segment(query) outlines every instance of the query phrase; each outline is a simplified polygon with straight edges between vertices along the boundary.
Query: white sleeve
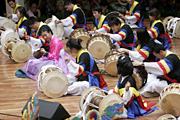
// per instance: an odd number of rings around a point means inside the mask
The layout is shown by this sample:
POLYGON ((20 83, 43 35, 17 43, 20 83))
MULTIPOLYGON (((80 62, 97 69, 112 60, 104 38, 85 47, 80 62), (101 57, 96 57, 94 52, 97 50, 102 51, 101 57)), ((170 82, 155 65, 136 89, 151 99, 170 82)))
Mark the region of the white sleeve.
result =
POLYGON ((102 32, 107 33, 107 32, 105 28, 101 28, 95 31, 98 32, 102 32))
POLYGON ((60 50, 60 54, 61 56, 64 55, 65 51, 64 52, 64 48, 60 50))
POLYGON ((116 34, 107 34, 111 36, 109 37, 116 41, 121 41, 122 39, 122 37, 120 35, 116 34))
POLYGON ((132 60, 137 61, 141 61, 139 62, 144 61, 145 58, 140 54, 138 53, 140 52, 134 51, 129 51, 129 56, 132 60))
POLYGON ((41 40, 39 39, 35 39, 37 38, 30 37, 30 41, 29 42, 32 48, 33 49, 37 49, 41 47, 42 45, 41 40))
POLYGON ((132 92, 130 90, 126 91, 126 89, 123 95, 123 100, 125 105, 130 101, 133 96, 132 92))
POLYGON ((164 75, 164 72, 163 71, 157 63, 158 62, 154 62, 148 63, 149 62, 144 62, 145 69, 149 72, 158 76, 163 75, 164 75))
POLYGON ((76 63, 70 60, 70 61, 67 65, 69 72, 72 76, 74 76, 78 75, 79 71, 79 64, 76 63))
POLYGON ((133 16, 126 15, 124 16, 128 19, 127 22, 133 24, 137 22, 138 21, 137 17, 133 16))
POLYGON ((65 26, 73 26, 73 22, 71 18, 69 17, 66 18, 61 20, 61 21, 64 27, 65 26))
POLYGON ((18 29, 18 34, 22 39, 24 36, 24 30, 20 28, 18 28, 19 30, 18 29))
POLYGON ((18 22, 19 18, 18 19, 17 14, 12 14, 12 19, 14 22, 18 22))
POLYGON ((152 33, 148 30, 148 32, 151 38, 154 38, 152 33))

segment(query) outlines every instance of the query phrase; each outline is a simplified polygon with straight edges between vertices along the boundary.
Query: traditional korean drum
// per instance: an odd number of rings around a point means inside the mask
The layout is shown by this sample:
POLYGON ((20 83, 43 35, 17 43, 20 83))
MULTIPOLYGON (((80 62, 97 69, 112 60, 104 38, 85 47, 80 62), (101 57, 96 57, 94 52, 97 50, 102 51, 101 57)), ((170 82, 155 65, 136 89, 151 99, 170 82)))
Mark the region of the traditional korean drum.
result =
POLYGON ((1 43, 2 45, 3 41, 10 37, 12 37, 18 39, 19 39, 19 35, 16 33, 18 32, 16 32, 12 29, 9 29, 5 30, 3 33, 2 31, 1 38, 1 43))
POLYGON ((180 84, 176 83, 172 83, 174 84, 171 84, 168 86, 162 91, 161 91, 159 99, 159 103, 161 108, 164 112, 164 113, 169 114, 171 114, 175 116, 175 117, 179 117, 180 115, 180 100, 179 102, 180 96, 180 84))
POLYGON ((51 29, 53 33, 56 37, 60 39, 61 38, 63 37, 64 33, 64 27, 62 23, 56 24, 55 25, 55 20, 59 20, 57 17, 53 16, 51 17, 53 18, 46 19, 48 20, 44 22, 48 24, 48 25, 51 29))
POLYGON ((105 55, 110 52, 110 51, 112 48, 112 43, 108 37, 104 35, 96 35, 92 37, 88 40, 87 44, 87 48, 88 50, 94 58, 99 59, 104 59, 105 55))
POLYGON ((14 29, 15 24, 11 19, 5 18, 1 20, 0 21, 0 26, 5 28, 6 29, 14 29))
POLYGON ((29 43, 25 42, 24 40, 20 40, 16 38, 12 37, 8 37, 10 38, 5 38, 7 39, 3 40, 2 45, 2 51, 5 56, 7 56, 16 62, 20 62, 19 63, 27 61, 30 57, 32 53, 31 47, 29 43))
POLYGON ((168 32, 167 25, 170 19, 175 18, 173 16, 169 16, 167 17, 163 20, 163 24, 166 31, 168 32))
MULTIPOLYGON (((121 104, 122 106, 123 101, 121 97, 117 94, 111 94, 107 95, 99 88, 94 86, 92 87, 91 87, 87 89, 82 93, 80 101, 80 108, 81 110, 85 108, 84 106, 86 106, 86 114, 89 110, 96 109, 99 111, 100 115, 104 114, 106 112, 104 111, 107 106, 110 106, 114 104, 121 104)), ((124 108, 124 105, 119 108, 119 112, 123 112, 124 108)))
POLYGON ((180 32, 179 34, 180 26, 180 18, 176 18, 178 17, 174 18, 168 17, 169 18, 164 18, 166 19, 162 22, 165 23, 166 22, 167 24, 166 30, 167 28, 168 33, 170 36, 171 37, 175 37, 180 38, 180 32), (166 21, 167 20, 167 22, 166 21))
POLYGON ((81 39, 82 39, 81 46, 84 48, 86 48, 87 41, 90 39, 90 35, 89 35, 87 30, 82 28, 78 28, 80 29, 76 29, 70 34, 70 38, 81 39))
POLYGON ((107 55, 106 53, 105 60, 105 71, 109 74, 113 76, 117 76, 117 72, 118 74, 117 69, 117 62, 120 55, 125 55, 125 53, 121 53, 116 50, 111 50, 107 55))
POLYGON ((47 65, 43 67, 42 67, 38 73, 37 75, 37 79, 38 89, 44 93, 46 95, 51 98, 55 98, 60 97, 66 93, 68 86, 69 86, 67 77, 63 74, 61 69, 58 67, 54 65, 47 65))

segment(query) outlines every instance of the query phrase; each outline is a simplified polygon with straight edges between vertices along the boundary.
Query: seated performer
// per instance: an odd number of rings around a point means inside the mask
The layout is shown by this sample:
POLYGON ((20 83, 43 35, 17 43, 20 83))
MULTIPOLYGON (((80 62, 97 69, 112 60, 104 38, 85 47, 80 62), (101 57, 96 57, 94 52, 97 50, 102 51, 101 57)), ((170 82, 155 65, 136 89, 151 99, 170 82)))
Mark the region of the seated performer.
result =
POLYGON ((96 86, 102 88, 100 89, 108 90, 107 85, 107 83, 105 82, 103 77, 101 73, 100 73, 98 68, 94 60, 94 59, 87 50, 83 49, 82 48, 81 44, 79 44, 83 41, 80 39, 69 39, 69 40, 66 45, 69 49, 70 48, 71 53, 76 56, 76 63, 75 63, 71 60, 68 58, 66 58, 66 61, 68 61, 68 68, 71 75, 76 77, 78 79, 74 81, 71 81, 70 85, 67 92, 70 94, 81 95, 82 92, 90 86, 96 86), (78 88, 81 86, 81 89, 78 88))
POLYGON ((17 26, 17 31, 20 37, 20 38, 25 39, 26 34, 27 35, 30 35, 31 30, 29 26, 28 25, 28 18, 27 20, 28 16, 26 13, 26 11, 24 7, 18 7, 17 10, 17 16, 19 19, 17 26))
POLYGON ((20 5, 16 4, 16 1, 14 0, 7 0, 7 1, 9 5, 13 10, 13 14, 9 14, 6 16, 12 18, 12 19, 15 23, 18 22, 19 19, 18 18, 16 13, 18 13, 16 11, 18 7, 23 7, 20 5))
POLYGON ((140 95, 140 94, 137 90, 136 81, 134 77, 132 76, 133 72, 133 65, 130 59, 127 55, 123 56, 120 56, 118 60, 117 65, 118 74, 121 75, 117 84, 113 91, 113 93, 116 93, 120 95, 123 99, 125 107, 123 113, 122 118, 128 118, 135 119, 139 117, 140 116, 144 116, 152 112, 156 109, 158 108, 154 107, 155 108, 149 108, 155 104, 147 105, 147 104, 145 101, 144 103, 140 95))
POLYGON ((27 76, 35 80, 37 80, 37 75, 39 71, 43 66, 48 65, 55 65, 59 67, 63 72, 66 75, 70 74, 69 73, 67 66, 67 63, 65 61, 65 57, 69 57, 70 58, 72 62, 76 62, 75 61, 71 56, 64 52, 64 44, 58 38, 54 36, 51 30, 48 26, 44 26, 44 27, 40 29, 39 33, 43 38, 44 39, 50 43, 49 50, 50 51, 47 51, 43 48, 41 48, 40 52, 41 52, 43 56, 39 59, 35 59, 33 58, 29 59, 23 67, 23 70, 27 76))
POLYGON ((123 14, 119 14, 120 17, 126 21, 126 25, 127 23, 131 28, 135 28, 139 27, 142 28, 146 28, 146 26, 143 22, 144 15, 143 15, 141 6, 137 1, 133 0, 127 0, 127 4, 128 3, 126 7, 127 9, 125 16, 123 14))
POLYGON ((74 29, 79 28, 83 28, 88 30, 89 28, 86 23, 86 17, 82 9, 76 5, 75 6, 75 2, 72 0, 66 0, 65 3, 65 7, 67 11, 71 11, 73 13, 70 16, 64 19, 57 21, 55 21, 55 24, 62 23, 64 27, 64 37, 69 37, 69 36, 74 29))
POLYGON ((41 35, 40 32, 43 27, 49 27, 48 25, 42 22, 38 22, 37 18, 33 17, 30 17, 28 20, 29 27, 32 29, 31 34, 30 36, 26 36, 26 39, 30 41, 29 42, 33 48, 32 49, 34 50, 41 47, 42 45, 46 51, 48 51, 50 43, 50 41, 46 41, 41 35), (35 38, 34 39, 33 33, 35 34, 35 38))
POLYGON ((137 61, 133 62, 133 65, 136 66, 144 66, 147 71, 148 72, 152 73, 153 76, 154 74, 153 78, 148 78, 147 84, 142 88, 141 93, 148 92, 155 92, 160 93, 164 88, 168 86, 169 83, 179 83, 180 81, 180 60, 178 56, 172 52, 168 50, 165 49, 163 45, 157 44, 156 43, 153 47, 152 52, 154 55, 160 59, 160 61, 156 62, 139 62, 137 61), (161 76, 163 77, 158 77, 157 79, 157 76, 161 76))
POLYGON ((127 49, 134 50, 136 40, 134 36, 133 32, 129 25, 122 23, 121 22, 118 18, 119 17, 110 17, 108 20, 108 24, 111 28, 113 30, 113 34, 109 33, 100 33, 106 35, 117 42, 120 46, 120 47, 127 48, 127 49))
MULTIPOLYGON (((137 41, 137 45, 135 49, 135 51, 133 51, 123 48, 119 48, 118 51, 121 52, 126 52, 133 61, 157 61, 157 59, 151 52, 151 48, 153 47, 154 43, 153 39, 150 37, 146 29, 144 28, 138 28, 140 29, 136 29, 134 32, 134 36, 135 35, 137 41)), ((155 42, 158 42, 156 39, 155 42)))
POLYGON ((96 32, 100 32, 109 33, 110 31, 110 27, 108 26, 108 22, 106 20, 106 16, 102 14, 102 7, 100 6, 96 6, 92 9, 93 15, 95 18, 94 22, 93 20, 94 24, 94 31, 89 31, 90 35, 91 34, 95 33, 96 30, 96 32))
POLYGON ((156 39, 163 44, 166 49, 169 49, 170 47, 171 40, 169 36, 166 32, 163 25, 162 21, 160 19, 160 14, 159 10, 155 9, 157 8, 153 8, 148 12, 149 14, 149 18, 151 22, 150 29, 149 31, 148 29, 148 32, 153 39, 156 39))

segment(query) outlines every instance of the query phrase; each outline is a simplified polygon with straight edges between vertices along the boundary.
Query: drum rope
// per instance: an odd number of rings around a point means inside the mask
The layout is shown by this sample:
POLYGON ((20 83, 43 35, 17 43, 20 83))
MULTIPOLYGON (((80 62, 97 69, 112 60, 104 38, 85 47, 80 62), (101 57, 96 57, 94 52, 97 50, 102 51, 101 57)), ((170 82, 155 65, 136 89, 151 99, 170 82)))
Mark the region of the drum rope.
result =
POLYGON ((180 19, 180 18, 172 18, 168 21, 167 28, 169 32, 172 28, 173 30, 171 34, 170 32, 170 37, 172 38, 173 37, 177 37, 175 33, 176 27, 177 24, 180 19), (171 23, 171 24, 170 25, 170 23, 171 23))

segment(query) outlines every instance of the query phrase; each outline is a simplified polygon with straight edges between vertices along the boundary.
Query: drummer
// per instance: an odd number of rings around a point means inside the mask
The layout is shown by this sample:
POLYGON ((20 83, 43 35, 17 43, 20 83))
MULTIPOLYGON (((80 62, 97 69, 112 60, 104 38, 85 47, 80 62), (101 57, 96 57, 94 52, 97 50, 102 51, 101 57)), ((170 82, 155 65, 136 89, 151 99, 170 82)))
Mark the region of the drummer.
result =
POLYGON ((145 85, 141 91, 142 94, 145 93, 145 92, 150 94, 154 92, 160 93, 164 88, 168 86, 168 84, 173 83, 179 83, 180 81, 180 60, 178 56, 174 53, 170 51, 165 49, 163 45, 157 44, 155 44, 152 50, 152 53, 161 60, 157 62, 139 62, 137 61, 133 62, 133 65, 136 66, 144 66, 146 70, 154 75, 154 78, 150 79, 149 82, 147 81, 148 84, 145 85))
POLYGON ((72 31, 74 31, 74 29, 79 28, 83 28, 89 30, 89 26, 86 23, 86 17, 82 9, 75 4, 74 0, 66 0, 65 3, 65 7, 67 11, 71 11, 73 13, 70 16, 64 19, 57 21, 55 21, 55 24, 62 23, 64 27, 64 37, 69 37, 72 31))
POLYGON ((7 0, 7 1, 9 5, 13 10, 13 14, 10 14, 10 13, 6 16, 11 18, 12 18, 12 19, 15 23, 18 22, 19 18, 18 18, 16 13, 18 12, 16 12, 17 8, 22 7, 22 6, 17 4, 15 0, 7 0))
POLYGON ((125 48, 119 48, 118 51, 121 52, 126 52, 133 61, 155 61, 159 60, 151 53, 151 50, 153 46, 155 43, 155 42, 159 43, 160 45, 161 43, 156 40, 154 41, 150 36, 148 33, 148 31, 144 28, 138 28, 140 29, 136 29, 134 32, 134 34, 136 38, 138 44, 135 49, 135 51, 129 50, 125 48))
MULTIPOLYGON (((139 117, 140 116, 144 116, 152 112, 156 109, 157 109, 156 107, 152 108, 150 108, 151 106, 145 106, 145 102, 144 103, 138 91, 137 90, 136 81, 134 77, 132 76, 133 72, 133 65, 130 59, 127 55, 123 55, 125 56, 120 56, 117 63, 117 69, 119 77, 120 77, 118 82, 113 91, 113 93, 119 94, 123 99, 125 106, 123 113, 122 118, 128 118, 135 119, 139 117)), ((146 104, 147 105, 147 102, 146 104)))
POLYGON ((30 35, 31 30, 29 26, 28 25, 28 18, 27 20, 28 16, 26 13, 26 11, 24 7, 18 7, 17 10, 17 16, 19 19, 17 26, 17 30, 20 37, 20 38, 25 39, 26 34, 27 35, 30 35))
POLYGON ((82 92, 90 86, 96 86, 102 88, 100 89, 108 90, 107 83, 105 82, 103 77, 101 73, 100 73, 95 61, 94 60, 94 59, 88 51, 82 48, 81 44, 82 40, 80 39, 69 39, 66 45, 70 50, 71 54, 76 56, 76 63, 75 63, 71 60, 68 58, 66 58, 66 60, 68 63, 68 68, 71 75, 77 78, 75 81, 70 81, 70 85, 67 92, 70 94, 79 95, 81 95, 82 92))
POLYGON ((110 17, 108 20, 108 24, 111 28, 113 30, 113 34, 109 33, 100 33, 106 35, 117 42, 118 43, 120 47, 126 48, 130 50, 134 50, 135 46, 136 39, 134 35, 132 30, 129 25, 122 23, 121 22, 118 18, 119 17, 110 17))
POLYGON ((48 25, 42 22, 38 22, 37 18, 33 17, 30 17, 28 20, 29 26, 31 29, 31 33, 29 37, 27 34, 26 39, 30 41, 29 42, 34 48, 32 49, 36 49, 41 47, 42 45, 43 47, 47 52, 49 49, 50 42, 45 40, 41 35, 40 32, 43 27, 49 27, 48 25), (32 35, 34 34, 35 36, 32 35))
POLYGON ((108 22, 106 20, 106 16, 102 14, 102 7, 100 6, 96 6, 92 9, 93 15, 95 18, 94 22, 93 20, 94 24, 94 31, 89 31, 89 34, 92 34, 96 32, 100 32, 109 33, 110 31, 110 27, 108 26, 108 22))
POLYGON ((151 22, 150 29, 149 31, 148 29, 148 32, 150 35, 154 40, 156 39, 163 44, 166 49, 169 49, 170 47, 171 40, 169 36, 166 32, 163 25, 162 21, 160 19, 160 13, 158 9, 154 8, 153 8, 148 12, 149 14, 149 18, 151 22))
POLYGON ((142 8, 140 4, 138 4, 140 3, 134 0, 127 0, 127 4, 128 3, 126 7, 127 9, 125 16, 123 14, 119 14, 120 17, 126 21, 126 25, 127 23, 131 28, 135 28, 139 27, 142 28, 146 28, 146 26, 143 22, 144 16, 142 12, 142 8))

